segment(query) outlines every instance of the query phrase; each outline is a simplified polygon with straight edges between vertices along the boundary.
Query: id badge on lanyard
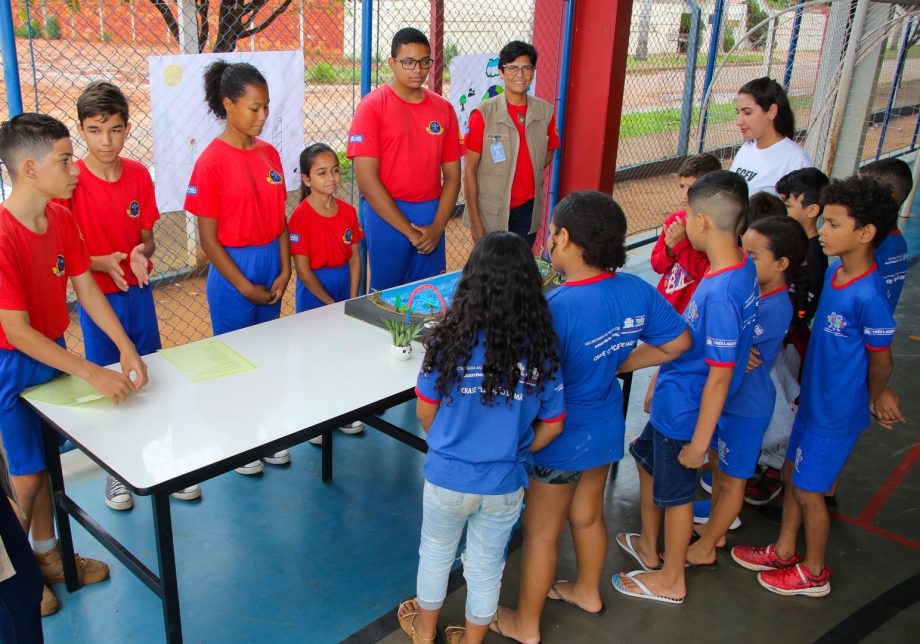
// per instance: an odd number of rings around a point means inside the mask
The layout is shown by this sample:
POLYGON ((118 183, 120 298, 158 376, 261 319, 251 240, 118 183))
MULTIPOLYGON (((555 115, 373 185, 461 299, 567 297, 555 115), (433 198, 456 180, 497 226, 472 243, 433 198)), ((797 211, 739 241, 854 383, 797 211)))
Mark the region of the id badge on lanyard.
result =
POLYGON ((490 151, 493 162, 497 164, 506 162, 507 158, 503 144, 499 135, 489 135, 490 142, 490 151))

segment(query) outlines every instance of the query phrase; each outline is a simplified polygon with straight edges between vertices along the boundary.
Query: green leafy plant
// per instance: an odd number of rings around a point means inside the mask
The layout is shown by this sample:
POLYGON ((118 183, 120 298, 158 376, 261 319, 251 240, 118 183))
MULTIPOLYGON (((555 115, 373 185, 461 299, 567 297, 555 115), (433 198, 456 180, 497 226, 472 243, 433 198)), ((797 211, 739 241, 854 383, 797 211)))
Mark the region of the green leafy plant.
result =
POLYGON ((768 17, 767 13, 761 9, 759 4, 753 0, 747 0, 747 14, 745 23, 745 27, 749 30, 749 38, 754 49, 763 49, 766 43, 766 39, 769 29, 767 23, 756 29, 753 28, 768 17))
POLYGON ((320 62, 311 67, 309 74, 309 80, 314 83, 323 84, 332 84, 336 83, 337 79, 336 69, 328 63, 324 62, 320 62))
POLYGON ((343 150, 336 151, 336 154, 340 169, 341 176, 343 181, 349 181, 351 178, 353 170, 353 165, 351 160, 347 158, 347 153, 343 150))
POLYGON ((401 347, 409 347, 412 341, 417 339, 424 327, 424 322, 419 322, 413 323, 405 321, 401 319, 391 319, 382 317, 381 319, 386 329, 390 332, 392 340, 394 346, 401 347))
POLYGON ((722 43, 724 52, 730 51, 735 44, 735 40, 734 36, 731 31, 726 31, 723 37, 723 41, 722 43))
POLYGON ((460 54, 460 46, 453 42, 446 42, 443 51, 443 64, 445 69, 449 67, 453 59, 460 54))
POLYGON ((14 29, 14 35, 18 37, 23 37, 42 38, 42 31, 41 26, 38 20, 32 17, 31 21, 27 21, 27 16, 25 8, 21 7, 17 13, 20 23, 20 25, 14 29))
POLYGON ((60 39, 61 35, 61 29, 60 24, 56 16, 51 16, 45 23, 45 37, 53 40, 60 39))

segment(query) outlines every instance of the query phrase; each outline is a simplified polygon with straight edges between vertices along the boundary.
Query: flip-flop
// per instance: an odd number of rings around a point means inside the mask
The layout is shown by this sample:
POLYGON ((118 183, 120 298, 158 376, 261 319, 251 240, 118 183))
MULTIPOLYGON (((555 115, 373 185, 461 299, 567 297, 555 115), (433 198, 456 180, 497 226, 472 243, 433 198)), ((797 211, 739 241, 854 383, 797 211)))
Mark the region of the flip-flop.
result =
POLYGON ((605 613, 606 609, 606 605, 602 600, 601 608, 597 611, 589 611, 585 609, 577 603, 567 598, 561 593, 557 587, 558 584, 565 583, 569 583, 568 580, 561 579, 555 581, 551 588, 551 592, 556 594, 555 598, 548 594, 547 599, 554 601, 561 601, 574 607, 589 615, 601 615, 605 613))
POLYGON ((494 633, 504 638, 514 642, 518 642, 520 644, 524 644, 518 640, 505 634, 501 629, 499 622, 498 615, 498 609, 493 616, 492 620, 489 626, 489 630, 494 633))
POLYGON ((618 533, 615 538, 616 543, 622 550, 628 554, 637 562, 644 572, 654 572, 662 569, 663 565, 663 559, 659 556, 659 564, 654 567, 648 567, 639 554, 632 545, 632 539, 640 537, 638 533, 618 533), (623 536, 624 540, 622 542, 620 536, 623 536))
POLYGON ((678 605, 684 603, 684 598, 678 599, 652 593, 643 583, 636 578, 638 574, 642 574, 646 571, 637 570, 627 573, 614 574, 611 580, 613 588, 624 595, 640 599, 678 605), (636 592, 628 589, 623 583, 621 577, 624 575, 630 578, 635 585, 639 588, 641 592, 636 592))

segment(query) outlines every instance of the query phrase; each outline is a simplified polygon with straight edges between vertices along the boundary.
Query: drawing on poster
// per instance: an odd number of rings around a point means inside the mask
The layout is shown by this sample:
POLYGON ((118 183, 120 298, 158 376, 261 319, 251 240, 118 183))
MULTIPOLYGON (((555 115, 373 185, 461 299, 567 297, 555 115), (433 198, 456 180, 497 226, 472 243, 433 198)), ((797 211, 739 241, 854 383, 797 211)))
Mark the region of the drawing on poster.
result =
MULTIPOLYGON (((457 116, 461 134, 465 135, 468 129, 470 115, 477 105, 483 101, 502 94, 504 90, 499 74, 498 61, 498 54, 481 54, 454 56, 449 68, 452 88, 450 100, 457 116), (457 93, 452 92, 454 87, 458 88, 457 93)), ((535 77, 529 91, 532 95, 537 84, 535 77)))
POLYGON ((182 211, 189 178, 196 160, 214 137, 220 134, 225 124, 208 111, 205 101, 202 76, 206 67, 215 60, 222 59, 232 63, 247 62, 257 67, 267 80, 271 99, 270 115, 260 138, 272 144, 280 154, 288 189, 296 189, 300 182, 298 162, 304 139, 304 66, 303 51, 285 51, 157 56, 148 57, 154 151, 155 194, 160 212, 182 211))

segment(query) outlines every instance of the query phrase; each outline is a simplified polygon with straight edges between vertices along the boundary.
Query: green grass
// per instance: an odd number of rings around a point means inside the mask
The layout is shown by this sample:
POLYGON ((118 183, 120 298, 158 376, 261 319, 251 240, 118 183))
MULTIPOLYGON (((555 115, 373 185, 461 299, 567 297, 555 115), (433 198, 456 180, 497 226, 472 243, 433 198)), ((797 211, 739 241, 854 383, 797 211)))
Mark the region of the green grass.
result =
MULTIPOLYGON (((634 57, 627 57, 627 71, 653 71, 669 69, 685 69, 687 62, 687 56, 678 54, 658 54, 649 56, 646 60, 639 60, 634 57)), ((729 59, 729 63, 741 64, 762 63, 764 59, 763 53, 750 53, 746 54, 735 54, 729 59)), ((698 67, 704 67, 707 62, 707 55, 698 55, 697 60, 698 67)), ((716 59, 716 65, 721 64, 726 58, 724 54, 719 54, 716 59)), ((774 57, 774 62, 782 62, 786 58, 774 57)))
MULTIPOLYGON (((305 73, 305 79, 308 84, 359 84, 361 80, 361 69, 359 64, 353 67, 349 64, 335 65, 323 62, 307 66, 305 73)), ((372 69, 372 82, 379 78, 381 84, 389 82, 392 78, 392 73, 388 66, 382 65, 376 69, 372 69)))
MULTIPOLYGON (((907 50, 906 59, 911 59, 920 58, 920 46, 914 46, 907 50)), ((885 50, 884 55, 884 59, 896 59, 899 52, 899 48, 897 49, 889 50, 885 50)))
MULTIPOLYGON (((651 135, 657 133, 678 131, 680 122, 681 108, 666 108, 642 112, 625 114, 621 115, 620 130, 620 138, 628 138, 651 135)), ((736 115, 734 103, 711 104, 708 111, 708 121, 709 125, 734 121, 736 115)), ((792 97, 790 101, 794 110, 808 108, 811 104, 811 96, 792 97)), ((700 108, 695 106, 692 117, 691 127, 695 127, 699 124, 700 108)))

